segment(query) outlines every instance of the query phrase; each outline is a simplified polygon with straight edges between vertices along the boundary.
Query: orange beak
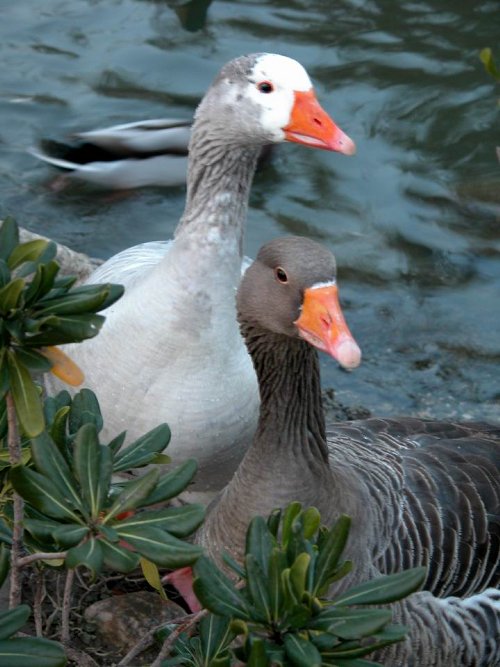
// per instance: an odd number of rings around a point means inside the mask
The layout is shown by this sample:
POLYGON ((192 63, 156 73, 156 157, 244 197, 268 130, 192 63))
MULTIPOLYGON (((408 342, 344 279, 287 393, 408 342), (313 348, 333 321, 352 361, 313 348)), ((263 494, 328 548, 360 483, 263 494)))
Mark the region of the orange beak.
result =
POLYGON ((300 91, 294 91, 295 99, 291 115, 290 123, 283 129, 286 140, 322 149, 340 152, 346 155, 354 155, 356 148, 354 142, 341 130, 336 125, 327 113, 323 110, 318 101, 312 89, 306 92, 300 91))
POLYGON ((298 329, 301 337, 315 347, 326 352, 336 359, 341 366, 349 370, 356 368, 361 363, 361 351, 351 334, 346 323, 339 303, 337 285, 332 284, 322 287, 305 289, 301 315, 294 323, 298 329))

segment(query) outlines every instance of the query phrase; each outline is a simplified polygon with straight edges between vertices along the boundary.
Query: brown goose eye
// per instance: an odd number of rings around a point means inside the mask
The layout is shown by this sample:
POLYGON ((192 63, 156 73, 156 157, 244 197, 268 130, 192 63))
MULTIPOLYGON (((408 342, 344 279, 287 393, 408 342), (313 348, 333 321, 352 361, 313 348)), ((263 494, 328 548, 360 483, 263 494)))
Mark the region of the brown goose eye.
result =
POLYGON ((275 275, 278 281, 282 283, 287 283, 288 281, 288 277, 286 273, 283 268, 279 267, 278 266, 275 270, 275 275))
POLYGON ((268 81, 263 81, 259 83, 258 82, 257 87, 260 92, 268 94, 269 93, 273 92, 274 88, 272 84, 268 81))

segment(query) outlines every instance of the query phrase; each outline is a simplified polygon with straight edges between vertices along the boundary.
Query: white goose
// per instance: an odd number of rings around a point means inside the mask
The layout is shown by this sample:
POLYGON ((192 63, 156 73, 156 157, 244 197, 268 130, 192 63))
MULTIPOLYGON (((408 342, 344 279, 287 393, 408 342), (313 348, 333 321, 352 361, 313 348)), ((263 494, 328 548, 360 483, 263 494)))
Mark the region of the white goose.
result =
POLYGON ((172 242, 142 244, 114 256, 93 274, 91 282, 112 281, 126 285, 125 296, 106 312, 107 319, 99 336, 66 350, 85 372, 85 384, 98 394, 109 438, 126 429, 129 441, 165 420, 172 429, 172 441, 168 452, 177 462, 194 455, 200 464, 195 489, 209 494, 225 486, 254 435, 259 403, 255 372, 238 330, 234 299, 242 268, 242 240, 250 187, 258 155, 263 145, 288 141, 351 155, 356 147, 319 106, 306 70, 292 59, 272 54, 256 54, 237 58, 226 65, 206 93, 196 113, 189 150, 189 166, 186 207, 172 242))

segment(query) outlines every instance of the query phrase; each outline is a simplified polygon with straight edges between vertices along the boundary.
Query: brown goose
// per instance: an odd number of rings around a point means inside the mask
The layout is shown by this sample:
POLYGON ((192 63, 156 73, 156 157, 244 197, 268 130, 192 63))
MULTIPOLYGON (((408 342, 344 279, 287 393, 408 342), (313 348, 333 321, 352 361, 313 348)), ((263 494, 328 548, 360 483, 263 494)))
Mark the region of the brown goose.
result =
POLYGON ((354 144, 334 123, 318 103, 308 74, 297 61, 275 54, 245 55, 226 64, 209 88, 197 110, 190 140, 186 206, 172 242, 154 242, 132 247, 111 258, 90 277, 90 282, 115 282, 125 285, 125 295, 106 312, 106 321, 98 337, 66 349, 85 373, 85 385, 97 392, 109 438, 126 429, 130 441, 165 420, 172 430, 171 456, 178 462, 194 456, 198 461, 197 492, 210 495, 224 487, 252 439, 258 416, 258 392, 254 369, 238 331, 234 299, 242 268, 242 242, 250 188, 257 160, 263 146, 288 141, 347 154, 355 152, 354 144))
POLYGON ((238 292, 237 305, 241 330, 256 370, 260 388, 261 406, 257 435, 230 483, 212 507, 199 539, 216 559, 224 549, 241 557, 245 530, 250 519, 295 500, 318 507, 326 524, 343 512, 354 518, 348 550, 357 567, 347 584, 422 564, 429 568, 423 591, 396 606, 397 619, 410 626, 410 639, 377 656, 385 665, 422 667, 483 666, 500 665, 500 592, 494 589, 500 577, 500 428, 481 423, 461 424, 415 419, 375 419, 331 425, 327 432, 321 401, 317 348, 326 351, 349 369, 360 363, 360 353, 347 328, 338 304, 335 260, 330 251, 310 240, 291 236, 266 244, 244 276, 238 292))

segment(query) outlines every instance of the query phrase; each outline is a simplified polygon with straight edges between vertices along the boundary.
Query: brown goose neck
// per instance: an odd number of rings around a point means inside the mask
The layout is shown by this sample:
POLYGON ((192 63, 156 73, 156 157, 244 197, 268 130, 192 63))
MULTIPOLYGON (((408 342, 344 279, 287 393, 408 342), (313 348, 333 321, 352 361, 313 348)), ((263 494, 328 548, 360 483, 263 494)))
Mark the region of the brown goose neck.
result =
POLYGON ((261 403, 260 417, 254 447, 258 448, 260 444, 268 450, 270 441, 276 447, 294 451, 298 456, 309 456, 328 465, 328 450, 326 442, 325 423, 321 394, 320 376, 318 355, 314 349, 304 341, 263 330, 244 322, 241 329, 254 365, 259 383, 261 403))

